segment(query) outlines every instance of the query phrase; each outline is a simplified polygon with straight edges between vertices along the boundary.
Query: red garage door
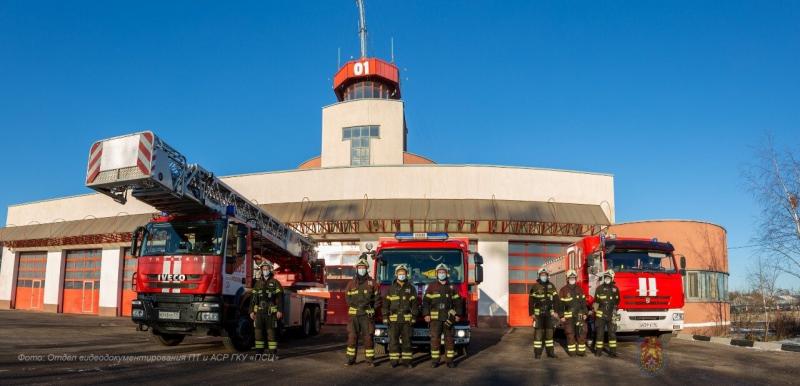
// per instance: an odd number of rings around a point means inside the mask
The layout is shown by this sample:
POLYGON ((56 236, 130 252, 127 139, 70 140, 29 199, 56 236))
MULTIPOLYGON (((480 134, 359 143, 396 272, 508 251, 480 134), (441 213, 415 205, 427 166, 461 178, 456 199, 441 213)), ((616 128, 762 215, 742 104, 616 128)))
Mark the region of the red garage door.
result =
POLYGON ((131 316, 131 301, 136 298, 136 293, 132 286, 132 279, 137 267, 137 260, 129 254, 130 248, 125 248, 124 253, 123 278, 121 291, 120 312, 122 316, 131 316))
POLYGON ((101 249, 93 249, 91 250, 77 250, 67 251, 65 267, 65 277, 63 291, 63 313, 98 314, 99 306, 99 290, 101 259, 101 249))
POLYGON ((42 310, 43 306, 44 284, 46 264, 46 252, 23 252, 19 254, 17 285, 15 295, 15 308, 23 310, 42 310))
POLYGON ((536 282, 538 275, 537 271, 547 259, 558 257, 563 254, 567 245, 563 244, 533 243, 509 242, 509 326, 531 326, 532 321, 528 313, 529 290, 531 285, 536 282))

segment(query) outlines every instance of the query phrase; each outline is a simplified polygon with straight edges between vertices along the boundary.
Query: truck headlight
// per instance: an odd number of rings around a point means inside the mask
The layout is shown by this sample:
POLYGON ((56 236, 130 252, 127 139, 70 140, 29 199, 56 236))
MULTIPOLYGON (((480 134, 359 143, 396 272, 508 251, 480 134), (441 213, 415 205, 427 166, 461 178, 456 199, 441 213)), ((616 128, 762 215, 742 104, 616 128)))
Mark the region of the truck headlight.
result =
POLYGON ((131 302, 132 307, 133 306, 140 306, 142 305, 142 301, 137 299, 133 300, 131 302))
POLYGON ((456 333, 456 337, 460 338, 464 338, 466 335, 466 331, 464 330, 457 330, 456 333))
POLYGON ((132 309, 132 317, 136 318, 140 318, 144 317, 144 310, 142 309, 132 309))
POLYGON ((202 321, 210 321, 214 322, 219 321, 219 313, 215 312, 202 312, 200 313, 199 314, 199 319, 202 321))
POLYGON ((213 303, 200 303, 198 307, 198 310, 203 311, 207 311, 216 310, 219 308, 219 304, 213 303))
POLYGON ((378 328, 376 328, 374 332, 374 336, 379 337, 384 336, 385 334, 385 330, 378 328))
POLYGON ((674 322, 675 321, 682 321, 684 316, 683 313, 674 313, 672 318, 674 322))

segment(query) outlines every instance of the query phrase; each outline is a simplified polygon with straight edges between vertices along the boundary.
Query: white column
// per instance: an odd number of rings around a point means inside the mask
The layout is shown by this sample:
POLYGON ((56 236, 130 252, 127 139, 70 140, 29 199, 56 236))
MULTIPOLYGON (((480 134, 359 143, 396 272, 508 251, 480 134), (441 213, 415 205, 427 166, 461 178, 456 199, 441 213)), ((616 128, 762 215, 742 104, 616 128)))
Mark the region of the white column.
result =
POLYGON ((11 300, 14 294, 16 282, 15 273, 18 263, 17 265, 18 254, 13 252, 8 248, 3 247, 0 251, 2 254, 2 262, 0 266, 0 309, 11 309, 11 300))
POLYGON ((508 241, 485 241, 479 240, 477 245, 478 253, 483 256, 484 264, 484 281, 479 285, 480 293, 478 308, 478 312, 479 316, 495 316, 502 317, 507 319, 509 306, 508 257, 508 241))
POLYGON ((120 298, 122 259, 123 261, 123 248, 117 248, 102 249, 101 265, 99 311, 100 315, 105 316, 117 316, 117 312, 120 298))
POLYGON ((44 300, 44 310, 50 312, 58 312, 58 306, 61 304, 63 296, 63 276, 65 261, 65 251, 60 250, 58 251, 51 251, 47 252, 47 257, 45 277, 44 300))

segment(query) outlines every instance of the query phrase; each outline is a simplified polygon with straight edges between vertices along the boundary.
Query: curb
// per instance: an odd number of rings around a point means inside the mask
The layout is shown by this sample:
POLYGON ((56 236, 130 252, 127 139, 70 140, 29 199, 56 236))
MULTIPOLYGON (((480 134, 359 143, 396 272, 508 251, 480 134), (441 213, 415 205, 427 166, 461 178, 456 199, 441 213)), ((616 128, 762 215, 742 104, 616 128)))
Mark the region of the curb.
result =
POLYGON ((700 341, 718 344, 746 347, 750 347, 761 350, 768 351, 779 351, 800 352, 800 345, 792 344, 784 344, 773 342, 756 342, 743 339, 735 339, 720 337, 714 337, 698 335, 684 334, 678 333, 677 339, 692 341, 700 341))

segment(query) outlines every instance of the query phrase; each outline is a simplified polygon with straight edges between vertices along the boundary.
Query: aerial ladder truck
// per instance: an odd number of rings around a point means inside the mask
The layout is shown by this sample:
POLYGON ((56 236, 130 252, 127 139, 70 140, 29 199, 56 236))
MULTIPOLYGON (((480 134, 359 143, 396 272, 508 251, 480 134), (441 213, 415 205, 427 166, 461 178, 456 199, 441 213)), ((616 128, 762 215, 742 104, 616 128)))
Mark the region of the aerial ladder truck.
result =
POLYGON ((132 279, 137 296, 132 302, 132 319, 140 331, 149 331, 153 339, 164 345, 177 345, 188 335, 221 336, 226 347, 238 351, 250 350, 254 341, 253 323, 249 316, 250 289, 254 279, 254 265, 266 259, 275 265, 275 277, 284 287, 284 308, 280 329, 297 328, 304 335, 316 335, 322 326, 326 302, 324 260, 317 260, 314 241, 290 228, 200 166, 188 163, 186 157, 151 132, 147 131, 98 141, 91 146, 85 185, 125 205, 129 195, 159 211, 147 225, 132 231, 130 252, 137 260, 137 269, 132 279))

